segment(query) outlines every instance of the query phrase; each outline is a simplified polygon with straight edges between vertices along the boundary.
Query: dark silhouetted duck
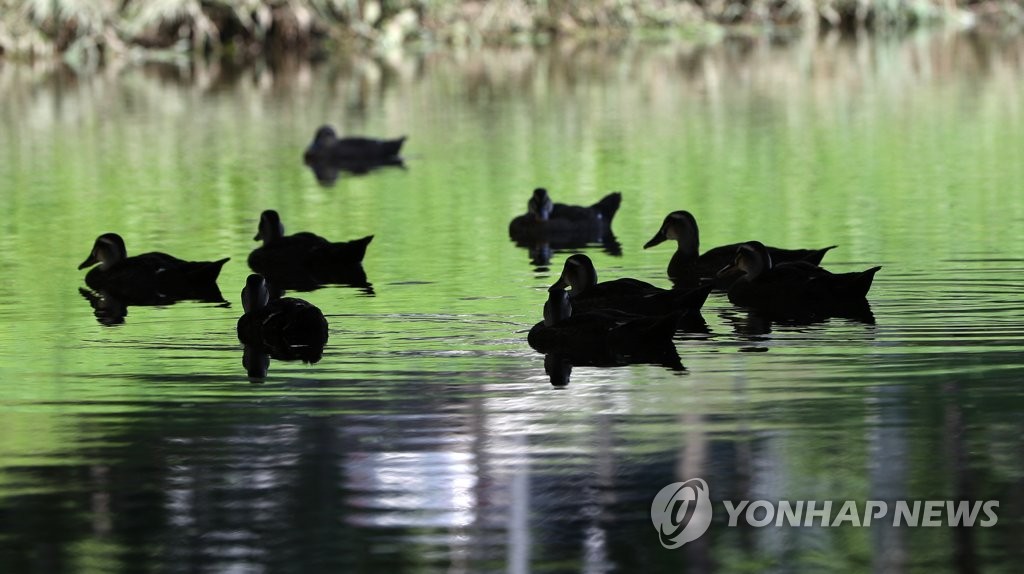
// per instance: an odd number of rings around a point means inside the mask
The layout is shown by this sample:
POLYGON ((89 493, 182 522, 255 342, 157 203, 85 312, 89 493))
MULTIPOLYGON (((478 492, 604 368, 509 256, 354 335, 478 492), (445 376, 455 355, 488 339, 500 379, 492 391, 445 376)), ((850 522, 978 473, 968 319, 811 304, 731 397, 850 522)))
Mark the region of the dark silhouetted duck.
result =
POLYGON ((592 242, 601 242, 610 234, 612 221, 621 203, 621 193, 617 192, 609 194, 590 207, 553 203, 545 188, 537 188, 528 202, 528 213, 515 217, 510 223, 509 232, 512 239, 521 244, 531 244, 539 240, 543 240, 553 243, 555 248, 578 246, 592 242))
MULTIPOLYGON (((718 275, 719 271, 733 260, 739 243, 712 248, 704 253, 699 255, 699 230, 694 216, 687 211, 675 211, 666 216, 661 228, 654 237, 644 245, 644 250, 668 240, 676 240, 677 248, 668 265, 668 275, 675 285, 685 287, 695 286, 705 281, 711 281, 718 289, 726 289, 738 277, 718 275)), ((836 246, 830 246, 819 249, 784 249, 771 247, 767 248, 775 262, 805 261, 818 266, 825 254, 836 246)))
POLYGON ((240 295, 245 313, 237 322, 237 334, 239 339, 247 348, 251 357, 263 352, 275 359, 290 360, 301 360, 308 363, 315 363, 319 361, 328 338, 328 323, 320 309, 305 300, 293 298, 270 299, 270 292, 265 278, 258 274, 250 274, 240 295))
POLYGON ((346 242, 331 242, 324 238, 309 232, 302 232, 291 235, 285 235, 284 227, 277 212, 273 210, 266 210, 261 215, 258 231, 253 240, 263 240, 263 245, 249 253, 248 264, 252 270, 268 277, 277 288, 309 290, 327 283, 341 283, 364 287, 369 285, 361 265, 368 245, 373 239, 373 235, 346 242))
POLYGON ((152 252, 129 257, 123 240, 117 233, 105 233, 96 239, 89 257, 77 268, 82 269, 98 264, 86 274, 85 281, 88 286, 97 291, 109 293, 126 304, 167 304, 181 299, 222 300, 216 281, 222 267, 230 258, 209 262, 193 262, 182 260, 164 253, 152 252))
POLYGON ((677 311, 698 314, 711 290, 710 284, 688 290, 678 289, 663 289, 637 279, 623 278, 598 283, 596 270, 591 259, 583 254, 574 254, 565 261, 561 275, 551 288, 558 289, 571 288, 570 295, 574 308, 580 311, 586 311, 598 309, 613 309, 641 315, 663 315, 677 311))
POLYGON ((569 296, 563 289, 551 288, 544 306, 544 320, 533 326, 528 335, 528 342, 535 350, 545 353, 565 353, 578 357, 600 357, 607 362, 607 357, 628 356, 635 354, 650 354, 653 349, 664 349, 666 345, 674 347, 671 341, 681 312, 660 316, 641 316, 614 310, 599 310, 584 312, 574 312, 569 296))
POLYGON ((858 316, 870 311, 865 298, 871 286, 875 273, 882 267, 878 266, 860 272, 842 273, 832 273, 807 261, 786 262, 774 264, 769 250, 760 242, 752 241, 740 245, 735 253, 732 263, 720 272, 725 275, 739 275, 728 291, 728 297, 734 304, 759 310, 770 317, 803 318, 811 319, 826 316, 858 316))
MULTIPOLYGON (((362 166, 367 171, 374 166, 392 163, 402 163, 399 154, 406 136, 395 139, 376 139, 364 137, 349 137, 339 138, 333 128, 325 125, 318 129, 312 142, 304 152, 304 159, 307 164, 322 162, 342 166, 362 166)), ((356 167, 347 171, 358 171, 356 167)))

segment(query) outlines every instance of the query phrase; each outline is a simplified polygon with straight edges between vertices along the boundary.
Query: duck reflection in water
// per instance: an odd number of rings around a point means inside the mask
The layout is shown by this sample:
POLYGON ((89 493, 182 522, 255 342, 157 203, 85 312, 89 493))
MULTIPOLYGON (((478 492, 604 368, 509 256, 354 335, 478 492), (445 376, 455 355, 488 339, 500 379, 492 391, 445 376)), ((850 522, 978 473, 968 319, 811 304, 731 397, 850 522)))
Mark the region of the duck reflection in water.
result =
POLYGON ((216 282, 222 267, 228 258, 212 261, 185 261, 162 252, 151 252, 129 257, 123 240, 117 233, 105 233, 97 238, 87 259, 79 265, 79 269, 91 268, 84 279, 89 289, 79 287, 79 292, 92 306, 97 319, 103 325, 123 324, 129 306, 163 306, 186 300, 191 300, 226 304, 216 282))
POLYGON ((362 175, 381 168, 390 167, 405 168, 404 160, 398 155, 406 137, 389 140, 376 139, 363 137, 351 137, 339 138, 331 126, 322 126, 317 131, 312 142, 304 152, 304 162, 313 172, 318 182, 325 187, 334 185, 342 171, 355 175, 362 175))
POLYGON ((271 291, 265 278, 257 274, 250 274, 241 294, 244 313, 237 322, 237 337, 244 344, 243 363, 251 379, 261 379, 266 376, 270 358, 289 361, 299 360, 313 365, 321 359, 328 337, 328 324, 320 309, 305 300, 294 298, 271 298, 271 291))
POLYGON ((685 373, 686 369, 682 363, 677 350, 671 342, 654 345, 645 349, 635 349, 629 354, 607 354, 599 351, 582 354, 558 352, 546 353, 544 359, 544 368, 552 386, 557 387, 564 387, 569 384, 573 366, 588 366, 605 368, 625 366, 635 364, 648 364, 660 366, 679 373, 685 373))
POLYGON ((568 294, 563 289, 552 287, 548 293, 548 299, 544 307, 544 320, 533 326, 528 335, 528 342, 533 349, 545 354, 545 368, 554 386, 566 386, 573 365, 608 367, 639 363, 657 364, 676 371, 684 370, 672 339, 683 313, 676 312, 660 316, 642 316, 609 309, 595 310, 574 314, 568 294))
POLYGON ((266 210, 261 215, 257 233, 253 239, 264 244, 252 251, 248 258, 248 264, 253 271, 264 276, 274 289, 285 289, 299 291, 310 291, 331 284, 352 286, 361 289, 368 295, 374 294, 372 286, 368 281, 362 262, 368 246, 373 239, 372 235, 349 241, 333 242, 310 232, 301 232, 287 236, 279 214, 273 210, 266 210))
POLYGON ((553 202, 545 188, 536 188, 529 200, 527 213, 516 217, 510 222, 509 231, 510 237, 516 245, 527 249, 533 266, 544 267, 550 265, 551 256, 555 251, 575 250, 586 247, 598 247, 612 256, 622 256, 622 247, 610 227, 621 202, 621 193, 616 192, 609 194, 591 206, 567 205, 553 202))
POLYGON ((807 327, 829 323, 835 320, 866 325, 875 325, 875 318, 868 304, 857 313, 846 316, 826 316, 795 318, 784 318, 763 313, 757 310, 725 309, 720 315, 724 322, 732 326, 733 332, 746 338, 751 341, 768 341, 772 339, 765 336, 771 334, 776 327, 807 327))

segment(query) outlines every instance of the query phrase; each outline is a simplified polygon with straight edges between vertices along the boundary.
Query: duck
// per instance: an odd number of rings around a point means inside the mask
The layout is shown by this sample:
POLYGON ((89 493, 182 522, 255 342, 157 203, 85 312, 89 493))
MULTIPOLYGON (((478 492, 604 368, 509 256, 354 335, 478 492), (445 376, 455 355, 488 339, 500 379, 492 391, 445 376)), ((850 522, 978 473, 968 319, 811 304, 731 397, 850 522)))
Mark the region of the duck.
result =
POLYGON ((622 278, 599 283, 595 267, 591 259, 585 254, 573 254, 565 260, 562 272, 550 289, 569 289, 569 295, 575 308, 581 311, 601 309, 610 309, 642 315, 663 315, 675 312, 698 314, 712 289, 711 285, 704 285, 689 289, 664 289, 640 280, 629 278, 622 278))
POLYGON ((238 338, 253 356, 264 353, 276 359, 289 360, 301 360, 307 363, 319 362, 328 339, 328 323, 321 310, 314 305, 302 299, 286 297, 271 299, 268 283, 261 274, 250 274, 241 293, 241 297, 244 313, 238 320, 236 328, 238 338))
MULTIPOLYGON (((741 243, 715 247, 699 255, 699 231, 695 217, 689 211, 679 210, 671 213, 666 216, 660 229, 642 248, 647 249, 653 247, 667 240, 676 240, 677 248, 669 263, 667 271, 669 277, 676 286, 693 287, 710 280, 716 289, 726 290, 738 276, 721 276, 716 273, 730 264, 741 243)), ((825 254, 837 246, 833 245, 818 249, 787 249, 768 247, 769 253, 776 262, 805 261, 818 266, 825 254)))
MULTIPOLYGON (((366 283, 366 277, 361 265, 368 245, 373 239, 373 235, 345 242, 331 242, 321 236, 308 232, 301 232, 287 236, 278 212, 274 210, 264 210, 261 215, 254 241, 263 241, 263 245, 252 251, 248 258, 248 265, 255 272, 298 285, 315 287, 323 283, 366 283)), ((296 287, 289 285, 278 285, 282 287, 296 287)))
POLYGON ((222 301, 216 282, 222 267, 231 258, 225 258, 214 261, 186 261, 162 252, 150 252, 129 257, 122 237, 116 233, 105 233, 96 238, 89 256, 78 266, 79 270, 90 268, 85 277, 86 284, 95 291, 108 293, 128 304, 168 304, 183 299, 196 299, 222 301))
POLYGON ((527 339, 529 346, 542 353, 561 353, 579 357, 600 357, 599 362, 614 361, 608 357, 630 356, 634 354, 651 355, 653 349, 675 348, 671 341, 682 313, 677 312, 661 316, 643 316, 610 309, 576 312, 567 292, 561 289, 551 288, 544 306, 543 320, 537 323, 530 329, 527 339))
POLYGON ((540 187, 535 189, 527 205, 527 213, 517 216, 509 223, 509 236, 518 243, 531 244, 541 239, 553 242, 579 245, 590 242, 600 242, 611 233, 611 225, 614 217, 621 204, 622 196, 620 192, 610 193, 591 206, 579 206, 554 203, 546 189, 540 187))
POLYGON ((728 299, 736 305, 756 309, 771 317, 815 319, 825 316, 854 316, 870 312, 866 298, 874 277, 882 266, 875 266, 863 271, 844 273, 833 273, 807 261, 774 263, 769 249, 758 240, 740 244, 731 263, 719 272, 726 276, 739 276, 728 289, 728 299))
POLYGON ((366 137, 349 137, 339 138, 332 126, 324 125, 317 129, 313 141, 304 151, 304 161, 308 164, 336 164, 352 172, 368 171, 377 165, 401 164, 400 151, 407 137, 403 136, 395 139, 377 139, 366 137))

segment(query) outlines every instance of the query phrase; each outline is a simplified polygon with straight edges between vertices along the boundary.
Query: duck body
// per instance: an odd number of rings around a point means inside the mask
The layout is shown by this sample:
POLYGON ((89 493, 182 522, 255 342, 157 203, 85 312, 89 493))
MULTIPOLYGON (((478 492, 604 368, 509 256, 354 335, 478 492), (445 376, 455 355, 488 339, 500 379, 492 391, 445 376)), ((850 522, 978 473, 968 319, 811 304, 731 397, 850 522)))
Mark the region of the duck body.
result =
POLYGON ((252 270, 266 276, 277 286, 284 288, 314 287, 327 283, 338 283, 365 284, 366 277, 361 264, 373 236, 342 242, 331 242, 320 236, 306 231, 286 236, 277 211, 268 210, 263 212, 255 240, 263 240, 263 245, 249 253, 248 264, 252 270))
POLYGON ((772 261, 770 253, 764 245, 756 241, 741 244, 734 257, 734 262, 721 272, 726 273, 740 272, 728 291, 729 300, 736 305, 752 308, 772 317, 813 319, 830 316, 857 316, 870 312, 866 296, 871 287, 874 276, 881 267, 876 266, 860 272, 834 273, 806 261, 787 262, 776 264, 772 261))
POLYGON ((320 236, 307 232, 302 232, 269 241, 249 254, 248 263, 254 271, 267 268, 298 266, 314 269, 357 265, 361 264, 369 244, 373 240, 373 235, 350 241, 340 242, 331 242, 320 236))
POLYGON ((518 243, 525 245, 531 245, 540 241, 552 243, 552 247, 559 248, 577 246, 587 243, 604 241, 611 233, 611 224, 621 203, 621 193, 613 192, 591 206, 583 206, 569 205, 552 202, 545 188, 536 188, 528 204, 528 213, 516 217, 509 223, 509 233, 511 238, 518 243))
POLYGON ((89 270, 85 277, 86 284, 95 291, 110 293, 125 303, 139 305, 172 303, 180 299, 222 300, 216 281, 223 266, 230 258, 225 258, 215 261, 188 261, 160 252, 150 252, 128 257, 123 240, 120 236, 114 233, 106 233, 97 238, 90 256, 80 265, 81 269, 97 264, 89 270))
MULTIPOLYGON (((644 245, 644 250, 670 239, 677 240, 677 248, 668 264, 667 273, 671 281, 678 287, 693 287, 705 283, 710 283, 717 289, 726 290, 740 275, 720 275, 718 272, 732 263, 737 251, 743 243, 738 243, 720 246, 699 254, 699 231, 694 217, 688 211, 675 211, 666 216, 660 231, 644 245)), ((775 263, 804 261, 818 266, 826 253, 837 246, 833 246, 816 249, 788 249, 773 247, 766 247, 775 263)))
POLYGON ((320 309, 305 300, 287 297, 271 300, 265 279, 257 273, 249 276, 242 297, 245 313, 239 318, 236 328, 239 340, 249 349, 267 354, 271 357, 284 360, 301 360, 308 363, 319 362, 328 339, 328 323, 320 309))
POLYGON ((529 332, 527 339, 531 347, 542 353, 561 353, 579 357, 602 357, 601 361, 611 361, 605 357, 632 355, 650 352, 652 348, 661 348, 670 344, 681 314, 677 313, 660 316, 642 316, 615 310, 596 310, 584 312, 575 312, 566 291, 551 288, 548 301, 545 305, 545 319, 534 325, 529 332))
POLYGON ((567 258, 559 279, 552 285, 552 289, 572 288, 569 293, 573 308, 579 311, 612 310, 641 315, 664 315, 677 312, 698 315, 711 290, 710 284, 689 289, 663 289, 646 282, 630 278, 622 278, 598 283, 595 268, 590 258, 582 254, 576 254, 567 258))
POLYGON ((312 142, 304 151, 304 159, 307 164, 321 163, 336 164, 353 172, 367 171, 376 165, 401 164, 400 151, 406 138, 405 136, 393 139, 379 139, 364 137, 349 137, 339 138, 331 126, 321 126, 317 131, 312 142), (345 168, 352 165, 352 169, 345 168))

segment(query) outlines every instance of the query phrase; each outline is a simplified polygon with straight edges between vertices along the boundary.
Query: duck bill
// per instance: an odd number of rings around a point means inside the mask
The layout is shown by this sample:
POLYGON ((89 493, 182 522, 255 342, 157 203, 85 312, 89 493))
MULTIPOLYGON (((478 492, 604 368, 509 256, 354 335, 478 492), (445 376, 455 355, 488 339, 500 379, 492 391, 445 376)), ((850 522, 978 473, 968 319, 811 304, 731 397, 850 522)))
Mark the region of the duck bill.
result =
POLYGON ((718 271, 714 276, 719 279, 723 279, 740 275, 744 275, 746 273, 735 264, 729 264, 718 271))
POLYGON ((84 261, 78 266, 78 269, 81 270, 94 265, 99 262, 94 253, 93 253, 84 261))
POLYGON ((667 240, 666 234, 664 230, 660 230, 651 240, 644 244, 643 248, 646 249, 657 245, 667 240))
POLYGON ((254 241, 260 241, 262 238, 262 231, 259 231, 254 237, 254 241))
POLYGON ((561 276, 556 282, 549 287, 548 291, 552 292, 560 290, 564 290, 568 285, 567 281, 561 276))

